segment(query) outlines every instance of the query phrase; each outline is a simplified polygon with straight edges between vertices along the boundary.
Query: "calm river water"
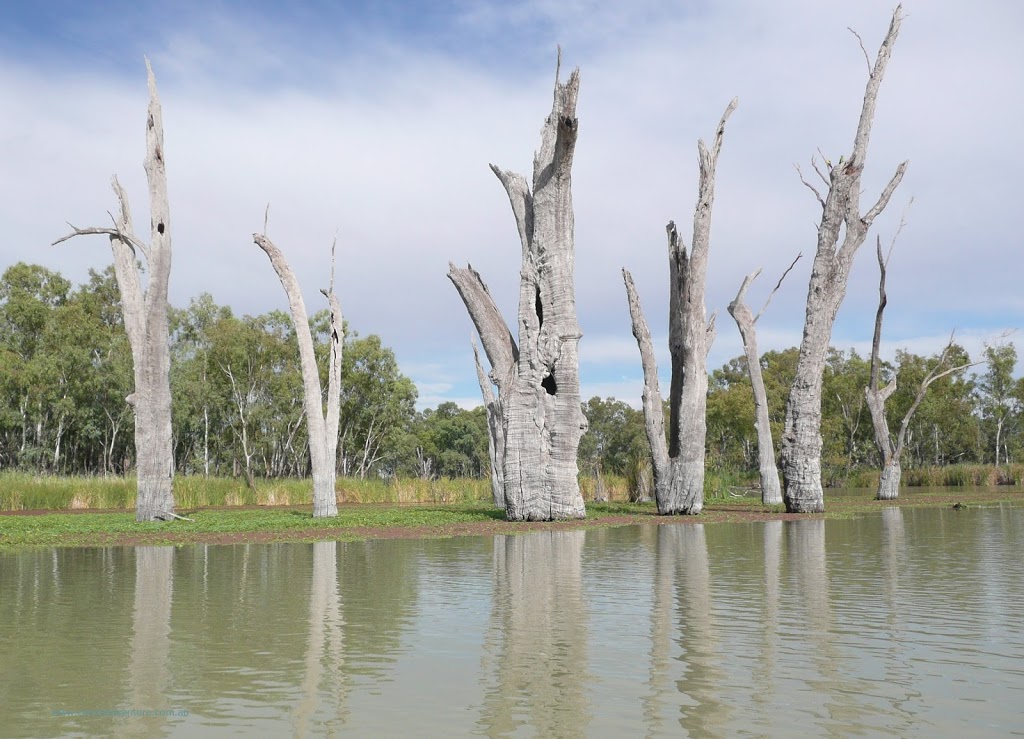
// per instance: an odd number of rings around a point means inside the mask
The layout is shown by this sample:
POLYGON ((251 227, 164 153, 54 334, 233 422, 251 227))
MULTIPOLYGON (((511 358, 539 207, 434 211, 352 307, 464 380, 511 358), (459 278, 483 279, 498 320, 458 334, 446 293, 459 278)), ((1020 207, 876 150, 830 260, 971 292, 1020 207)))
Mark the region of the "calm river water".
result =
POLYGON ((855 519, 737 524, 676 524, 445 540, 56 550, 0 556, 0 735, 14 737, 101 735, 249 736, 676 736, 795 735, 998 736, 1024 732, 1024 509, 1006 506, 962 510, 893 508, 855 519))

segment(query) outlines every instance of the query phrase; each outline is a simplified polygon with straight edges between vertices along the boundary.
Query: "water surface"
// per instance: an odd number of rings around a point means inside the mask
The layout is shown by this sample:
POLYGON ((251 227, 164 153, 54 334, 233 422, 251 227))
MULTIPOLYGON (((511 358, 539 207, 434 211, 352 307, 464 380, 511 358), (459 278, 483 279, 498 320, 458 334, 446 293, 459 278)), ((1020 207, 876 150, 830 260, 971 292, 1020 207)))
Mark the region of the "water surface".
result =
POLYGON ((1024 732, 1024 509, 1003 506, 962 510, 892 508, 854 519, 707 525, 688 523, 440 540, 51 550, 0 556, 0 735, 13 737, 111 735, 222 736, 354 735, 485 736, 1002 735, 1024 732))

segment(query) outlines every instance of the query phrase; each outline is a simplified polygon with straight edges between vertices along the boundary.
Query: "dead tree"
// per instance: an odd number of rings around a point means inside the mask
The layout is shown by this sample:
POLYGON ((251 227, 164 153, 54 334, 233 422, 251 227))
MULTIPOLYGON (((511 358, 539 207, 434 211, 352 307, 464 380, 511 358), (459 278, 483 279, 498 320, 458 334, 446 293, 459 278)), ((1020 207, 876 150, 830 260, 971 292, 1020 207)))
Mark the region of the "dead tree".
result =
POLYGON ((578 130, 576 111, 580 72, 576 69, 563 85, 556 70, 552 111, 544 123, 540 148, 535 154, 532 187, 522 175, 490 166, 508 193, 522 245, 518 321, 520 342, 518 346, 477 271, 450 266, 449 276, 466 305, 491 366, 490 379, 496 385, 504 451, 503 471, 504 503, 508 520, 547 520, 585 517, 585 510, 578 483, 577 448, 587 424, 581 408, 578 371, 578 344, 581 334, 576 315, 573 276, 574 249, 571 167, 578 130))
POLYGON ((953 345, 953 334, 941 353, 937 362, 923 379, 912 403, 903 418, 898 432, 894 438, 890 432, 885 413, 885 403, 898 388, 895 376, 885 387, 880 387, 881 365, 879 351, 884 310, 887 304, 887 298, 885 286, 888 257, 883 255, 880 237, 877 241, 877 257, 880 271, 879 290, 879 301, 874 328, 869 386, 865 388, 866 400, 872 420, 876 445, 880 454, 881 470, 877 495, 877 500, 893 500, 898 498, 901 479, 901 459, 910 423, 929 387, 936 381, 946 376, 973 366, 979 363, 968 363, 953 367, 946 368, 953 345))
POLYGON ((166 178, 161 107, 154 75, 147 58, 149 99, 146 128, 147 153, 144 162, 150 198, 151 236, 148 244, 135 235, 127 195, 115 176, 112 183, 121 211, 111 227, 72 228, 72 232, 53 243, 59 243, 79 235, 98 234, 108 235, 111 245, 125 328, 130 344, 134 369, 134 392, 125 399, 134 411, 137 476, 136 521, 167 520, 174 517, 173 477, 174 473, 172 435, 168 314, 168 285, 171 262, 171 233, 166 178), (140 258, 145 260, 148 280, 144 286, 140 258))
POLYGON ((869 74, 852 152, 849 158, 841 157, 835 165, 826 158, 827 176, 812 158, 812 165, 827 188, 824 198, 816 187, 801 177, 802 182, 813 192, 822 208, 815 255, 809 283, 804 327, 795 376, 787 404, 781 451, 785 506, 788 512, 820 512, 825 509, 821 477, 821 399, 823 375, 834 319, 845 296, 848 276, 856 252, 863 243, 874 220, 883 211, 904 175, 908 162, 902 162, 874 204, 862 216, 860 206, 861 176, 864 169, 877 96, 902 21, 902 10, 900 5, 894 12, 890 26, 873 65, 868 60, 869 74))
POLYGON ((313 517, 337 516, 336 479, 336 464, 340 410, 340 388, 343 341, 343 326, 340 305, 334 290, 334 249, 333 245, 329 288, 320 292, 328 299, 330 315, 330 348, 326 413, 323 406, 320 378, 307 314, 299 285, 293 271, 282 253, 265 234, 253 233, 254 241, 267 255, 286 293, 298 342, 303 384, 304 406, 308 432, 313 485, 313 517))
POLYGON ((798 255, 783 274, 756 317, 744 302, 745 291, 761 272, 761 267, 745 278, 735 298, 728 306, 728 311, 735 320, 742 338, 753 393, 755 410, 755 425, 758 441, 760 482, 762 494, 762 503, 766 505, 777 505, 783 502, 768 411, 767 395, 761 369, 755 326, 785 278, 802 255, 798 255))
POLYGON ((477 374, 485 409, 488 427, 488 449, 491 468, 491 480, 493 501, 496 507, 505 508, 504 485, 504 434, 502 426, 502 418, 501 407, 493 391, 493 384, 484 370, 480 360, 477 344, 475 338, 471 341, 477 374))
POLYGON ((703 508, 705 468, 706 406, 708 382, 706 359, 715 335, 715 315, 707 319, 704 297, 716 168, 727 120, 738 104, 735 98, 727 107, 717 127, 713 146, 709 152, 702 139, 698 142, 699 162, 699 194, 694 216, 692 244, 688 254, 673 221, 667 225, 670 273, 670 304, 669 341, 672 364, 670 396, 670 435, 666 445, 663 414, 656 362, 648 328, 631 275, 623 270, 634 335, 638 342, 644 374, 643 405, 646 429, 651 452, 657 506, 661 515, 698 515, 703 508))

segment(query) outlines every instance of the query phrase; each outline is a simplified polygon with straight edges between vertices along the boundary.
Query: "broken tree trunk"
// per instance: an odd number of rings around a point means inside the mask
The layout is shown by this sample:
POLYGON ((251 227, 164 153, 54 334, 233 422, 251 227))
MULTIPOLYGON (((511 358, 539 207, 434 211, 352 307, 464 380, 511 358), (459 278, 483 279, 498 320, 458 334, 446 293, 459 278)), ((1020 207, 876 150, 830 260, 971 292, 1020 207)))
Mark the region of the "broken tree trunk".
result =
POLYGON ((815 195, 822 208, 822 216, 818 228, 817 247, 809 283, 803 335, 794 379, 787 404, 781 451, 785 506, 788 512, 824 512, 824 500, 821 479, 821 398, 824 367, 834 321, 845 294, 850 267, 874 220, 884 209, 903 177, 908 162, 901 163, 873 206, 863 216, 860 209, 861 177, 864 168, 878 91, 900 27, 902 12, 901 5, 894 12, 890 26, 873 65, 869 64, 869 74, 852 152, 848 160, 842 157, 835 167, 827 160, 828 178, 812 159, 812 164, 828 189, 825 197, 801 176, 801 180, 815 195), (838 244, 844 230, 843 243, 838 244))
POLYGON ((463 269, 450 265, 449 277, 462 297, 492 367, 490 377, 498 389, 497 403, 504 443, 503 481, 506 515, 509 520, 547 520, 585 517, 585 510, 578 483, 577 448, 587 425, 580 402, 578 367, 578 344, 581 334, 576 315, 573 275, 574 250, 571 166, 579 126, 575 113, 580 74, 577 68, 563 85, 556 74, 552 111, 544 123, 540 148, 535 155, 532 188, 523 176, 490 165, 508 194, 522 244, 518 322, 520 346, 515 341, 478 273, 470 267, 463 269))
POLYGON ((728 306, 728 311, 737 324, 742 340, 754 397, 755 413, 755 425, 758 441, 760 482, 762 494, 762 504, 775 505, 783 502, 768 411, 767 395, 762 374, 756 338, 756 324, 785 278, 802 255, 798 255, 769 295, 756 317, 744 302, 745 291, 761 272, 761 267, 745 278, 735 298, 728 306))
POLYGON ((876 445, 880 454, 881 470, 876 500, 893 500, 898 498, 901 481, 901 459, 910 423, 931 384, 948 375, 968 368, 977 363, 969 363, 945 369, 953 344, 953 334, 941 354, 936 364, 923 379, 912 403, 905 415, 895 438, 890 432, 885 413, 885 404, 897 389, 897 382, 895 376, 885 387, 880 387, 881 362, 879 352, 884 309, 888 303, 885 286, 888 257, 883 256, 880 237, 876 243, 877 257, 880 271, 879 290, 879 303, 874 327, 869 385, 865 389, 866 400, 872 420, 876 445))
POLYGON ((336 475, 336 464, 340 410, 340 390, 343 332, 342 316, 339 302, 334 290, 334 244, 333 246, 329 289, 320 291, 329 302, 331 332, 329 337, 330 347, 326 414, 323 405, 320 378, 307 314, 299 285, 294 273, 282 253, 265 234, 253 233, 254 242, 267 254, 287 296, 298 342, 303 384, 304 405, 307 425, 313 482, 313 517, 337 516, 336 475))
POLYGON ((171 233, 167 190, 161 108, 154 75, 147 58, 149 99, 146 129, 147 152, 144 162, 150 198, 151 236, 148 245, 134 234, 127 194, 114 176, 112 185, 119 202, 120 214, 112 227, 72 228, 73 232, 57 240, 55 244, 79 235, 104 234, 110 239, 124 322, 131 349, 134 369, 134 392, 125 399, 134 411, 137 466, 136 521, 169 520, 174 512, 173 479, 174 470, 172 437, 168 311, 168 286, 171 261, 171 233), (143 288, 140 256, 146 261, 148 283, 143 288))
POLYGON ((669 441, 665 443, 663 413, 655 359, 649 331, 631 275, 623 270, 634 335, 638 342, 644 374, 643 407, 654 472, 655 492, 659 513, 663 515, 695 515, 701 512, 704 500, 707 379, 706 359, 715 334, 715 315, 707 319, 704 298, 716 169, 726 122, 738 103, 735 98, 727 107, 717 127, 713 146, 709 152, 702 139, 698 142, 699 162, 699 194, 694 216, 692 244, 688 254, 673 221, 667 225, 670 272, 670 304, 669 341, 672 364, 669 441))

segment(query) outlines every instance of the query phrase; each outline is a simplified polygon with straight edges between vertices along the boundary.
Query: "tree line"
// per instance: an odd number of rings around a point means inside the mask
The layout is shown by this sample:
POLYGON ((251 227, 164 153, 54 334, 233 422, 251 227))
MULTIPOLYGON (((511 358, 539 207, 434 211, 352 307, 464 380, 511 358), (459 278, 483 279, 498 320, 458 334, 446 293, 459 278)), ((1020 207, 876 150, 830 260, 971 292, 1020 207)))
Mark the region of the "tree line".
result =
MULTIPOLYGON (((132 365, 113 268, 91 272, 80 286, 43 266, 20 263, 6 269, 0 281, 0 468, 34 473, 95 475, 131 473, 135 468, 134 415, 124 399, 132 392, 132 365)), ((206 294, 170 311, 171 379, 174 463, 179 473, 260 478, 308 476, 310 462, 296 336, 290 317, 278 310, 257 316, 238 316, 206 294)), ((354 476, 485 477, 490 474, 486 409, 465 410, 451 403, 417 412, 417 388, 401 373, 393 351, 377 335, 362 336, 345 326, 337 472, 354 476)), ((907 467, 969 463, 1003 463, 1019 459, 1024 445, 1024 380, 1014 378, 1017 355, 1013 343, 985 348, 983 367, 942 377, 930 387, 908 428, 904 462, 907 467)), ((830 349, 823 381, 823 467, 826 484, 838 484, 854 470, 879 465, 864 390, 870 379, 870 360, 853 350, 830 349)), ((709 374, 706 455, 708 470, 754 474, 759 466, 750 377, 745 357, 739 356, 709 374)), ((633 476, 648 454, 642 412, 620 399, 595 397, 581 404, 589 426, 578 447, 582 473, 633 476)), ((924 377, 940 359, 897 350, 894 362, 882 364, 882 381, 897 380, 897 389, 885 407, 891 426, 898 426, 924 377)), ((764 353, 760 359, 774 439, 781 437, 787 393, 795 373, 798 351, 792 348, 764 353)), ((325 309, 309 317, 316 352, 322 360, 328 349, 329 318, 325 309)), ((969 364, 968 352, 954 344, 950 365, 969 364)))

